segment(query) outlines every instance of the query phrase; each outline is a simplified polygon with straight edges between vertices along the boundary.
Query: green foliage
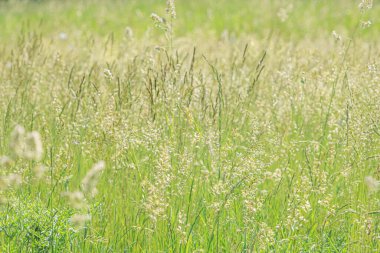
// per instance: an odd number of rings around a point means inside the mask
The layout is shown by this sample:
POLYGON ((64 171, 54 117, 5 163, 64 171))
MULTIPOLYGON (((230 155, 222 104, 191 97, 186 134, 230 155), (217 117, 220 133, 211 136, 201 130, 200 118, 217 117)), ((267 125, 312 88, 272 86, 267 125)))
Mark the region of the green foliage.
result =
POLYGON ((47 208, 46 204, 29 196, 28 198, 15 201, 1 207, 0 225, 1 231, 1 250, 4 252, 14 252, 18 251, 27 252, 38 252, 61 251, 70 248, 71 244, 78 235, 69 223, 69 219, 71 215, 71 211, 64 209, 57 209, 47 208))

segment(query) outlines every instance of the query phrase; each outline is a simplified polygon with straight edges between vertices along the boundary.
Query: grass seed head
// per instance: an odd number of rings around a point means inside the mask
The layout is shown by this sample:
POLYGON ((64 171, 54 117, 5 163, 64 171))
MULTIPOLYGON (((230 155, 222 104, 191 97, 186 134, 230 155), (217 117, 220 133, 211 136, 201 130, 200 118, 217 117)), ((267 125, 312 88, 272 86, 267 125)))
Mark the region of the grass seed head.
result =
POLYGON ((66 197, 68 199, 69 203, 73 208, 77 209, 81 209, 86 207, 86 202, 84 194, 80 191, 77 191, 73 192, 66 192, 62 193, 62 196, 66 197))
POLYGON ((339 34, 334 30, 332 33, 333 38, 334 36, 335 41, 341 41, 342 39, 341 35, 339 34))
POLYGON ((128 39, 132 39, 134 35, 132 28, 128 26, 128 27, 125 28, 125 37, 128 39))
POLYGON ((38 165, 34 167, 33 172, 36 179, 41 179, 44 175, 47 170, 47 168, 43 165, 38 165))
POLYGON ((104 69, 103 73, 105 78, 108 80, 112 80, 113 79, 113 75, 110 69, 106 68, 107 69, 104 69))
POLYGON ((70 219, 69 221, 73 224, 74 227, 78 229, 83 228, 84 228, 87 222, 91 220, 91 216, 88 214, 74 214, 70 219))
POLYGON ((22 179, 21 175, 13 173, 10 174, 5 176, 1 176, 0 179, 0 190, 5 190, 9 188, 16 187, 22 184, 22 179))
POLYGON ((13 161, 10 157, 6 156, 2 156, 1 158, 0 156, 0 167, 4 167, 8 168, 12 166, 13 162, 13 161))
POLYGON ((375 192, 378 191, 380 184, 380 182, 372 177, 371 176, 367 176, 366 178, 365 176, 365 183, 366 183, 368 188, 371 192, 375 192))
POLYGON ((10 147, 16 157, 19 157, 23 156, 24 146, 25 130, 22 126, 18 125, 17 124, 11 134, 10 147))
POLYGON ((175 19, 176 17, 175 2, 174 0, 167 0, 167 6, 166 11, 170 16, 171 18, 175 19))
POLYGON ((21 158, 38 161, 42 158, 43 152, 43 148, 40 134, 35 131, 27 133, 22 126, 17 125, 14 129, 11 135, 10 147, 16 157, 21 158))
POLYGON ((38 132, 34 131, 29 133, 28 133, 25 138, 25 147, 23 156, 28 159, 37 161, 41 160, 43 153, 43 148, 40 134, 38 132))
POLYGON ((361 28, 364 29, 369 28, 372 24, 371 20, 366 20, 368 21, 361 21, 361 28))
POLYGON ((359 4, 359 9, 363 11, 370 9, 373 7, 373 0, 362 0, 359 4))
POLYGON ((156 26, 161 28, 166 23, 165 19, 161 17, 157 14, 155 13, 153 13, 152 12, 151 17, 153 21, 156 26))
POLYGON ((103 171, 105 167, 105 162, 103 161, 99 161, 101 162, 96 163, 92 168, 86 175, 83 179, 82 182, 82 189, 85 194, 88 194, 92 196, 95 196, 97 193, 96 185, 100 176, 101 172, 103 171))

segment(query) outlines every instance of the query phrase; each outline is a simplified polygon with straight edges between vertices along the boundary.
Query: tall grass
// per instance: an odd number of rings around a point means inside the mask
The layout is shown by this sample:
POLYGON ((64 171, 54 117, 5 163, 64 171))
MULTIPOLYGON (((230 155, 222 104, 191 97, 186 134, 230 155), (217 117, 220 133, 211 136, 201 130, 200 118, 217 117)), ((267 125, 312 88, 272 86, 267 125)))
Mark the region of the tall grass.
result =
POLYGON ((222 1, 217 4, 211 1, 173 2, 159 2, 146 0, 126 2, 93 1, 56 3, 51 1, 2 3, 0 22, 5 31, 0 38, 0 168, 0 250, 6 252, 379 252, 379 238, 380 90, 378 28, 379 7, 366 8, 353 1, 290 1, 222 1))

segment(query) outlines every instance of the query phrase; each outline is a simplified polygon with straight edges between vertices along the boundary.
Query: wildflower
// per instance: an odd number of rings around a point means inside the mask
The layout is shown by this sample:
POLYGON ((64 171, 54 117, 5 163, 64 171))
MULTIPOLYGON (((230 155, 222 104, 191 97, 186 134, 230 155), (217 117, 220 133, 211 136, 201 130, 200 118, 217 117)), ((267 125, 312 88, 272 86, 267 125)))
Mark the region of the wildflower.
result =
POLYGON ((105 162, 103 161, 99 161, 101 162, 96 163, 92 168, 86 175, 83 179, 82 182, 82 189, 85 194, 90 194, 91 196, 95 196, 97 192, 96 185, 100 175, 100 173, 104 170, 105 166, 105 162))

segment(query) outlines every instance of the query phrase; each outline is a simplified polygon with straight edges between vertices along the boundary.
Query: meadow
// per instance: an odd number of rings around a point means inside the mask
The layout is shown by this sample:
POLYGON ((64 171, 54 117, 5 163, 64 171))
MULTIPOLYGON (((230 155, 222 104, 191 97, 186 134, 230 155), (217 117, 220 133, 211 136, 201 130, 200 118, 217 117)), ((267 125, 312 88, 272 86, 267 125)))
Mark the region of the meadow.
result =
POLYGON ((168 0, 141 0, 25 1, 0 1, 0 252, 380 252, 380 244, 380 7, 378 1, 362 0, 265 1, 251 0, 168 0))

